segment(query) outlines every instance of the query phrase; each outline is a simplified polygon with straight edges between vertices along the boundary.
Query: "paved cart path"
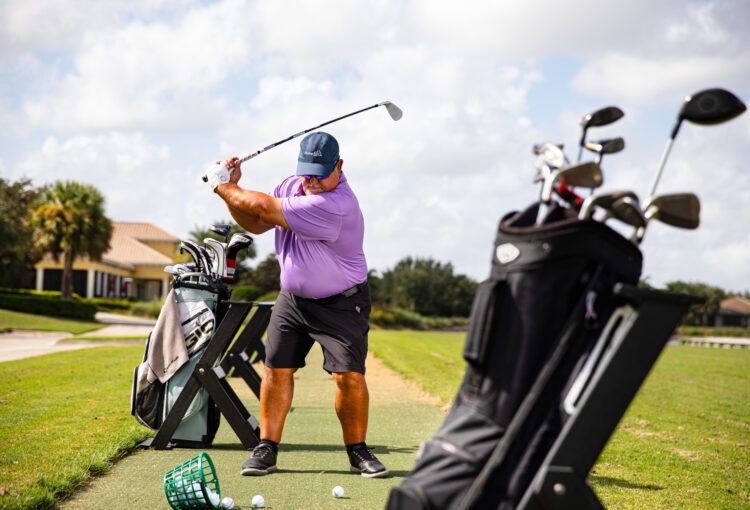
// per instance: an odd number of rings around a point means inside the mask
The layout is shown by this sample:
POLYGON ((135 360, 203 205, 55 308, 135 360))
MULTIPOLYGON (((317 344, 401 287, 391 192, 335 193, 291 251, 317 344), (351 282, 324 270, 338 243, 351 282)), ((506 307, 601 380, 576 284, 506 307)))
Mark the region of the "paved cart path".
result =
MULTIPOLYGON (((433 435, 445 417, 435 402, 374 358, 368 359, 368 383, 371 397, 370 420, 368 442, 393 475, 390 479, 366 479, 348 472, 347 458, 342 446, 340 429, 333 406, 334 382, 321 368, 323 360, 319 348, 315 347, 308 357, 308 366, 297 373, 295 398, 292 411, 287 420, 278 462, 279 473, 264 477, 242 477, 239 468, 248 455, 224 419, 213 447, 207 450, 217 469, 222 496, 232 496, 240 508, 249 508, 252 497, 259 493, 265 497, 267 508, 278 509, 361 508, 383 509, 391 487, 401 483, 406 474, 413 466, 419 444, 433 435), (342 485, 346 492, 344 499, 334 499, 330 492, 335 485, 342 485)), ((165 472, 198 454, 200 450, 178 449, 170 451, 140 450, 117 462, 109 474, 97 478, 60 506, 66 509, 125 509, 138 508, 169 509, 161 484, 165 472)), ((232 378, 232 384, 252 414, 258 415, 258 401, 240 379, 232 378)))

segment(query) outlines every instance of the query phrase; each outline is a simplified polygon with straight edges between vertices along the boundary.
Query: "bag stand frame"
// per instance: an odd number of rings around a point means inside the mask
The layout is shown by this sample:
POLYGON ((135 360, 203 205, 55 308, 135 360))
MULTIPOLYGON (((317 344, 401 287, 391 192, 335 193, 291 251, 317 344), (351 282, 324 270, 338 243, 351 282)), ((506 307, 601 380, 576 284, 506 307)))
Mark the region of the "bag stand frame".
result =
POLYGON ((246 382, 256 395, 259 395, 260 377, 250 365, 249 360, 254 355, 264 357, 264 348, 260 340, 268 324, 273 302, 261 302, 225 301, 220 304, 227 307, 222 319, 195 367, 191 376, 154 437, 141 442, 140 447, 161 450, 172 448, 171 439, 200 388, 205 388, 211 398, 234 431, 245 449, 250 450, 259 443, 260 429, 258 419, 248 411, 226 379, 229 370, 233 368, 246 382), (231 344, 243 322, 254 307, 256 312, 236 341, 231 344), (221 360, 219 364, 214 367, 216 360, 221 360))
MULTIPOLYGON (((587 476, 678 324, 691 305, 704 302, 701 298, 640 288, 632 285, 617 283, 613 292, 625 301, 612 315, 608 324, 597 341, 601 355, 591 373, 583 375, 585 386, 573 411, 567 419, 516 508, 520 510, 549 510, 582 509, 601 510, 605 508, 587 482, 587 476)), ((463 509, 474 508, 484 491, 489 489, 486 484, 489 473, 503 462, 503 452, 509 451, 507 441, 503 440, 457 507, 463 509)), ((508 428, 508 434, 521 427, 539 398, 544 382, 538 379, 534 386, 508 428)), ((514 437, 507 437, 508 441, 513 442, 514 437)))

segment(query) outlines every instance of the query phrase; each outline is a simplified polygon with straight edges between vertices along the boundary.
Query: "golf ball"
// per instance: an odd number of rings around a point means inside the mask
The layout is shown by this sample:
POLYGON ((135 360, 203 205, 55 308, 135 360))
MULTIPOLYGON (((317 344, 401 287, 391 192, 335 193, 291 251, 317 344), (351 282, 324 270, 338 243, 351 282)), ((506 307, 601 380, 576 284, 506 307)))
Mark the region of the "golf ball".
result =
POLYGON ((210 501, 212 504, 214 508, 218 507, 220 500, 220 495, 214 492, 209 489, 208 493, 210 501))
POLYGON ((224 497, 221 501, 221 508, 227 510, 231 510, 234 506, 234 501, 231 497, 227 496, 228 497, 224 497))
POLYGON ((335 486, 332 490, 332 495, 336 498, 342 498, 344 495, 344 491, 343 487, 339 486, 335 486))
POLYGON ((251 502, 253 508, 264 508, 265 506, 265 501, 263 496, 261 495, 254 495, 251 502))

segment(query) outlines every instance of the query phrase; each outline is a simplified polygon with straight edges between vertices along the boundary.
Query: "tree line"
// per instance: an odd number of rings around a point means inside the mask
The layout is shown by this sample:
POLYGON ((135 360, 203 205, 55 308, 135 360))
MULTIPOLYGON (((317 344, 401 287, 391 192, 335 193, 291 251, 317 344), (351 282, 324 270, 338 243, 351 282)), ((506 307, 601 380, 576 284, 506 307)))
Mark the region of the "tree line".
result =
MULTIPOLYGON (((95 187, 74 181, 60 181, 35 189, 27 178, 13 182, 0 178, 0 262, 0 287, 27 287, 33 285, 33 268, 45 253, 57 260, 64 260, 62 296, 70 296, 72 292, 72 264, 76 256, 86 256, 96 261, 108 250, 112 232, 112 221, 104 214, 104 197, 95 187)), ((468 276, 456 273, 452 264, 426 258, 406 256, 384 271, 370 270, 368 277, 374 304, 395 307, 434 317, 468 317, 478 283, 468 276)), ((258 255, 252 244, 238 259, 236 285, 253 287, 258 296, 279 289, 279 265, 274 254, 269 255, 254 267, 249 262, 258 255)), ((664 290, 701 297, 706 303, 692 308, 693 322, 700 324, 718 311, 722 300, 735 294, 750 299, 750 292, 732 293, 719 287, 697 282, 672 281, 667 283, 664 290)), ((207 226, 196 226, 189 234, 194 241, 202 243, 207 236, 224 241, 207 226)), ((225 222, 233 225, 230 235, 244 230, 232 222, 225 222)), ((642 281, 641 286, 650 287, 647 281, 642 281)))

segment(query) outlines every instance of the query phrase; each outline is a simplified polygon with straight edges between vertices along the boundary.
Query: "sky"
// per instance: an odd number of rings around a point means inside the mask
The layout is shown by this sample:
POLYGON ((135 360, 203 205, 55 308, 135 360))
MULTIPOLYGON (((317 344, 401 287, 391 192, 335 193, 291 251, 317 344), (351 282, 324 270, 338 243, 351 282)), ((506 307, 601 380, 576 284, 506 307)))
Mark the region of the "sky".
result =
MULTIPOLYGON (((385 271, 406 255, 453 263, 455 271, 479 280, 488 277, 497 223, 506 213, 524 208, 538 198, 532 145, 542 142, 564 143, 568 158, 576 160, 581 116, 602 107, 617 104, 626 114, 617 124, 589 130, 589 139, 623 136, 626 150, 603 159, 604 190, 630 189, 646 200, 665 143, 685 97, 705 88, 723 87, 750 101, 750 8, 746 1, 631 0, 627 2, 520 0, 462 2, 389 0, 300 2, 225 0, 0 0, 0 176, 7 179, 30 178, 36 186, 67 178, 95 185, 105 196, 107 214, 112 220, 152 222, 179 237, 229 216, 222 202, 199 178, 214 160, 247 154, 333 118, 387 100, 402 108, 404 117, 396 123, 380 107, 323 128, 339 140, 345 175, 358 197, 366 220, 365 249, 370 269, 385 271)), ((675 280, 702 282, 737 291, 750 290, 750 179, 744 151, 750 146, 750 113, 716 126, 683 125, 656 193, 695 192, 701 200, 701 226, 696 230, 681 230, 652 222, 641 246, 644 256, 643 278, 656 287, 675 280)), ((299 138, 272 149, 243 165, 242 187, 267 192, 295 170, 299 138)), ((273 251, 273 233, 255 237, 259 261, 273 251)))

